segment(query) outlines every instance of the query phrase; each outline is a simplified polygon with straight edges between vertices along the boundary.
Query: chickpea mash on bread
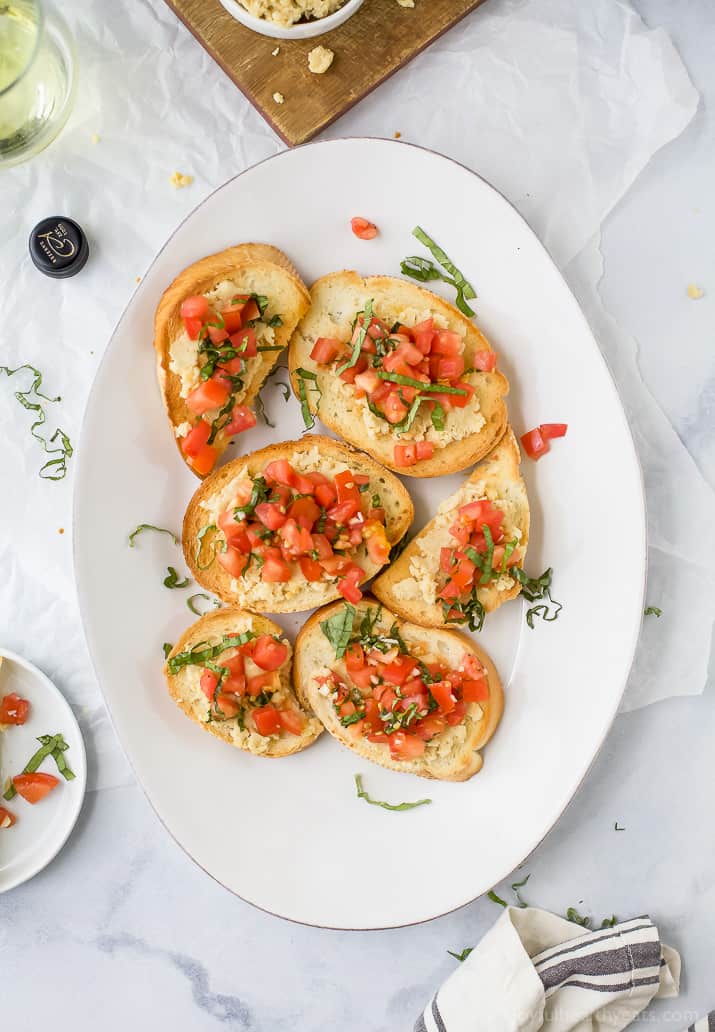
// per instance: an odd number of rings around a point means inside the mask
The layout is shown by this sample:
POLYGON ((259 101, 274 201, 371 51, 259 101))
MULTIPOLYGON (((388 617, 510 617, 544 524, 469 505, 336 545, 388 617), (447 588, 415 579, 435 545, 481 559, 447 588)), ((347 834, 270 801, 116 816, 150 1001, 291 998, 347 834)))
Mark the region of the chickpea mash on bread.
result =
POLYGON ((282 27, 289 28, 296 23, 302 20, 316 20, 327 16, 335 12, 344 5, 345 0, 240 0, 241 5, 252 15, 274 23, 282 27))

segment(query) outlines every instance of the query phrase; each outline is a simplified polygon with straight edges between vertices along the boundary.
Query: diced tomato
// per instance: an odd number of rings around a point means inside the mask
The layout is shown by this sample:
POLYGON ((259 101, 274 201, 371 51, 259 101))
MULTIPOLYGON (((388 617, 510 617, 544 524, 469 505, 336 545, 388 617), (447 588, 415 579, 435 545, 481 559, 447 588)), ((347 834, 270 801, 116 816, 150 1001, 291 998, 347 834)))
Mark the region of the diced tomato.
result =
POLYGON ((368 367, 368 358, 362 354, 355 365, 344 370, 340 375, 340 377, 344 382, 354 384, 355 377, 366 370, 368 367))
POLYGON ((259 319, 261 314, 260 309, 255 299, 248 297, 242 311, 242 315, 244 326, 249 322, 259 319))
POLYGON ((394 447, 394 464, 398 467, 406 467, 414 465, 417 461, 416 448, 415 444, 396 444, 394 447))
POLYGON ((211 432, 211 425, 204 420, 200 420, 184 437, 180 439, 181 449, 186 456, 193 457, 197 455, 202 448, 206 445, 211 432))
POLYGON ((368 556, 371 561, 379 565, 383 565, 389 561, 390 545, 384 525, 373 519, 369 519, 365 524, 362 533, 362 537, 366 541, 368 556))
POLYGON ((548 441, 549 440, 562 437, 566 435, 568 427, 568 424, 562 423, 548 423, 546 424, 541 424, 539 429, 543 438, 548 441))
POLYGON ((267 672, 247 678, 246 686, 248 694, 254 697, 260 695, 266 689, 272 689, 275 684, 276 678, 274 672, 267 672))
POLYGON ((538 427, 521 436, 520 439, 526 453, 531 459, 537 460, 550 450, 549 441, 542 435, 541 431, 538 427))
POLYGON ((483 676, 480 680, 467 680, 463 681, 461 688, 463 700, 468 703, 487 701, 489 697, 488 681, 483 676))
POLYGON ((202 329, 203 323, 203 319, 185 318, 183 320, 186 331, 191 340, 197 340, 202 329))
POLYGON ((395 685, 403 685, 409 678, 416 666, 415 661, 410 655, 402 654, 391 663, 385 666, 383 670, 383 676, 386 682, 395 685))
POLYGON ((431 353, 437 355, 449 357, 457 356, 462 354, 464 349, 464 341, 460 334, 450 330, 440 329, 436 333, 432 343, 431 353))
POLYGON ((348 646, 345 653, 345 663, 347 670, 351 673, 364 667, 365 663, 365 656, 364 651, 359 643, 355 642, 348 646))
POLYGON ((220 319, 224 322, 225 328, 229 335, 233 335, 242 329, 243 323, 242 312, 244 307, 243 303, 231 304, 220 312, 220 319))
POLYGON ((3 807, 0 807, 0 829, 8 828, 16 823, 16 818, 10 811, 3 807))
POLYGON ((294 494, 293 490, 286 485, 280 484, 271 485, 270 497, 271 501, 277 504, 286 510, 292 499, 294 494))
POLYGON ((373 732, 378 731, 382 731, 383 725, 380 715, 379 705, 374 698, 368 698, 365 703, 365 719, 371 728, 373 732))
POLYGON ((329 364, 344 350, 345 346, 341 341, 335 338, 318 337, 310 353, 310 358, 318 364, 329 364))
POLYGON ((224 432, 226 436, 233 436, 252 428, 256 426, 257 422, 256 416, 246 405, 238 404, 233 407, 230 421, 224 428, 224 432))
POLYGON ((455 709, 456 703, 456 699, 453 693, 452 687, 450 681, 441 681, 430 684, 429 689, 442 712, 446 714, 451 712, 455 709))
POLYGON ((497 363, 497 356, 496 352, 487 349, 474 352, 473 363, 475 369, 486 372, 490 372, 495 370, 497 363))
POLYGON ((356 605, 362 598, 362 592, 359 587, 360 583, 364 576, 364 571, 359 567, 355 565, 351 565, 337 584, 337 588, 342 597, 349 603, 356 605))
POLYGON ((412 327, 411 332, 412 337, 416 346, 420 351, 422 355, 426 355, 430 353, 434 331, 433 318, 428 318, 412 327))
POLYGON ((489 528, 494 538, 499 536, 503 519, 503 512, 494 506, 489 499, 476 500, 459 508, 458 513, 461 521, 470 521, 479 528, 486 524, 489 528))
POLYGON ((309 556, 299 556, 298 561, 303 577, 310 582, 317 582, 322 579, 324 571, 320 563, 309 556))
POLYGON ((376 388, 380 385, 381 381, 374 369, 369 369, 355 376, 354 381, 355 387, 366 392, 368 394, 372 394, 376 388))
POLYGON ((450 726, 455 726, 463 720, 466 713, 467 703, 463 700, 459 700, 452 711, 446 715, 445 719, 450 726))
POLYGON ((381 407, 386 419, 392 424, 396 424, 402 421, 406 415, 408 410, 401 400, 397 391, 391 391, 383 401, 381 407))
POLYGON ((256 640, 252 658, 254 663, 262 669, 268 671, 275 671, 285 663, 288 655, 288 647, 285 643, 277 641, 270 635, 261 635, 256 640))
POLYGON ((278 534, 281 544, 281 550, 285 559, 292 559, 312 551, 312 538, 309 531, 303 527, 299 527, 295 521, 289 518, 283 526, 279 529, 278 534))
POLYGON ((246 690, 245 659, 243 652, 238 652, 226 661, 221 657, 221 666, 226 667, 230 672, 224 681, 222 686, 224 693, 243 695, 246 690))
POLYGON ((342 525, 346 525, 360 510, 360 504, 359 500, 349 500, 337 503, 329 509, 327 515, 335 524, 342 525))
POLYGON ((255 506, 255 515, 265 527, 274 532, 284 525, 287 519, 287 515, 281 511, 281 507, 277 504, 272 502, 262 502, 255 506))
POLYGON ((192 469, 200 476, 206 476, 213 468, 219 453, 216 448, 208 444, 201 447, 196 454, 188 458, 188 462, 192 469))
POLYGON ((217 550, 216 556, 219 562, 232 578, 238 579, 244 572, 250 560, 250 555, 242 552, 232 546, 228 546, 225 552, 217 550))
MULTIPOLYGON (((454 383, 455 387, 465 393, 460 395, 455 394, 450 396, 451 404, 457 408, 462 408, 466 407, 476 391, 475 387, 463 380, 459 380, 454 383)), ((443 405, 443 395, 439 403, 443 405)))
POLYGON ((366 665, 361 668, 350 670, 350 677, 361 690, 366 691, 372 688, 371 679, 375 674, 374 668, 366 665))
POLYGON ((294 486, 296 474, 289 462, 284 459, 271 461, 266 467, 263 474, 265 479, 269 482, 288 485, 290 487, 294 486))
POLYGON ((219 680, 218 675, 214 672, 205 668, 202 672, 200 679, 200 686, 201 690, 208 699, 212 700, 219 680))
POLYGON ((183 319, 205 319, 209 311, 209 307, 207 299, 202 295, 193 295, 185 298, 180 307, 180 314, 183 319))
POLYGON ((335 475, 334 480, 337 492, 338 502, 343 502, 349 500, 360 501, 360 496, 359 487, 357 482, 353 473, 348 470, 339 472, 335 475))
POLYGON ((59 783, 59 779, 51 774, 40 772, 33 773, 23 773, 12 778, 12 782, 17 792, 29 803, 33 805, 45 798, 59 783))
MULTIPOLYGON (((495 545, 492 557, 492 569, 499 569, 503 563, 506 549, 504 545, 495 545)), ((518 564, 520 557, 519 550, 515 548, 507 560, 506 565, 507 568, 518 564)))
POLYGON ((294 519, 300 527, 311 530, 314 524, 319 519, 321 512, 320 507, 311 497, 303 497, 295 500, 290 506, 288 510, 288 516, 294 519))
POLYGON ((436 378, 440 380, 456 380, 463 374, 465 367, 464 358, 460 355, 444 357, 437 360, 436 378))
POLYGON ((432 458, 434 454, 434 443, 427 441, 418 441, 416 444, 416 452, 415 452, 417 461, 427 460, 432 458))
POLYGON ((325 535, 313 533, 311 536, 313 548, 316 552, 320 561, 331 558, 333 554, 332 546, 325 535))
POLYGON ((282 725, 281 719, 279 713, 274 706, 270 704, 256 709, 252 713, 256 729, 259 734, 266 736, 280 733, 282 725))
POLYGON ((398 731, 388 736, 391 756, 395 759, 408 760, 415 759, 424 754, 426 746, 425 741, 413 735, 398 731))
POLYGON ((363 217, 352 217, 351 224, 352 231, 359 239, 368 240, 375 238, 378 232, 376 225, 363 217))
POLYGON ((446 719, 441 714, 433 713, 423 718, 418 722, 412 725, 415 734, 424 741, 428 741, 445 730, 447 726, 446 719))
POLYGON ((328 558, 322 559, 320 561, 323 568, 330 576, 335 576, 342 575, 352 564, 348 557, 340 555, 333 555, 328 558))
POLYGON ((293 735, 300 735, 305 727, 305 718, 297 710, 285 709, 278 712, 281 727, 293 735))
POLYGON ((217 715, 221 715, 225 719, 230 719, 236 717, 241 709, 241 704, 238 700, 235 695, 223 693, 218 693, 216 697, 216 707, 217 715))
POLYGON ((327 483, 325 484, 318 484, 315 488, 314 494, 318 504, 327 509, 334 503, 337 497, 337 492, 332 484, 327 483))
POLYGON ((200 415, 212 409, 218 408, 224 405, 230 393, 230 386, 218 379, 210 378, 191 391, 186 399, 186 405, 195 415, 200 415))
POLYGON ((207 328, 208 336, 214 344, 218 344, 229 338, 229 332, 223 327, 208 324, 207 328))
POLYGON ((264 563, 261 569, 261 576, 263 581, 269 583, 278 583, 290 581, 292 575, 291 570, 287 562, 280 558, 269 556, 264 559, 264 563))
MULTIPOLYGON (((230 335, 230 342, 240 354, 233 361, 257 356, 257 342, 255 332, 251 327, 248 327, 230 335)), ((235 371, 240 372, 240 365, 235 371)))
POLYGON ((0 703, 0 724, 22 725, 26 722, 29 712, 29 702, 15 693, 10 693, 4 697, 0 703))

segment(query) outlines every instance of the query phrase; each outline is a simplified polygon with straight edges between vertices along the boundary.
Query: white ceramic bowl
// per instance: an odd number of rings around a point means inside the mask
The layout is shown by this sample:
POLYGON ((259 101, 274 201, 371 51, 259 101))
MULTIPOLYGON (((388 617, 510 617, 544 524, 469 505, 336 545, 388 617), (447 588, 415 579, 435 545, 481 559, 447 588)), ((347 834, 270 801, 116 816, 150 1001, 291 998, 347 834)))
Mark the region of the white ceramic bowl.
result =
POLYGON ((323 34, 338 27, 350 18, 362 6, 363 0, 349 0, 340 8, 332 14, 311 22, 299 23, 289 28, 285 28, 266 20, 255 17, 248 13, 238 0, 220 0, 221 4, 228 13, 246 27, 260 34, 274 38, 286 40, 312 38, 323 34))

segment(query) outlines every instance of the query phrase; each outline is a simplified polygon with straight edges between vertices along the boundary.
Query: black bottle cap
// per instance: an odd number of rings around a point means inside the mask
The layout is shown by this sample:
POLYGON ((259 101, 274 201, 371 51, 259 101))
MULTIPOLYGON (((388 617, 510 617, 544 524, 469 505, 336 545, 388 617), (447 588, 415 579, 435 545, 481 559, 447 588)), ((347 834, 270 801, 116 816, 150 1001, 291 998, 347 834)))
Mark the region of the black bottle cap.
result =
POLYGON ((83 268, 89 255, 89 245, 82 229, 74 220, 61 216, 55 216, 44 219, 35 226, 30 235, 29 242, 30 256, 35 266, 44 274, 53 278, 64 278, 73 276, 83 268))

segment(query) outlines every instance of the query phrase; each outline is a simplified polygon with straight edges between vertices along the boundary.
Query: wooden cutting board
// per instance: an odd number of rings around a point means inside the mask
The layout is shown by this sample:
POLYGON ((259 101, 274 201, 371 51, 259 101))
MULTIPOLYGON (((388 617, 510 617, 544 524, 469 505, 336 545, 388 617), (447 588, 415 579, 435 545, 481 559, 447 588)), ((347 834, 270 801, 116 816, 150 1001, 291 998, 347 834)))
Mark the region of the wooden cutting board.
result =
POLYGON ((367 0, 356 14, 336 30, 314 39, 282 41, 261 36, 244 27, 227 13, 217 0, 165 0, 182 21, 287 144, 293 146, 307 141, 344 113, 470 12, 476 9, 485 0, 416 0, 414 9, 400 7, 396 0, 367 0), (328 47, 336 53, 332 67, 323 75, 312 74, 308 68, 308 54, 318 43, 328 47), (285 98, 282 105, 273 99, 276 92, 285 98), (281 48, 278 56, 271 55, 277 46, 281 48))

